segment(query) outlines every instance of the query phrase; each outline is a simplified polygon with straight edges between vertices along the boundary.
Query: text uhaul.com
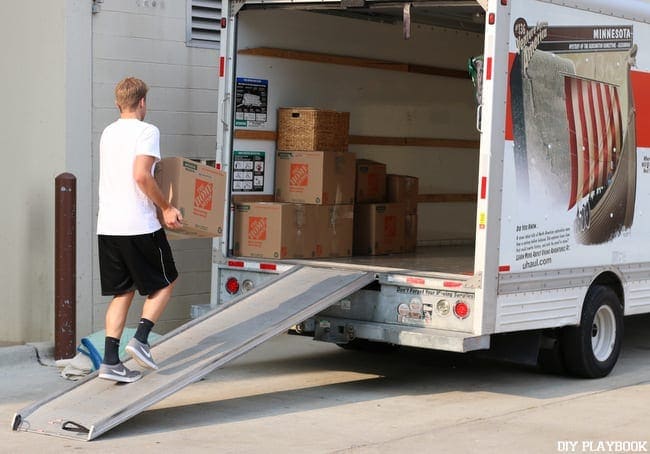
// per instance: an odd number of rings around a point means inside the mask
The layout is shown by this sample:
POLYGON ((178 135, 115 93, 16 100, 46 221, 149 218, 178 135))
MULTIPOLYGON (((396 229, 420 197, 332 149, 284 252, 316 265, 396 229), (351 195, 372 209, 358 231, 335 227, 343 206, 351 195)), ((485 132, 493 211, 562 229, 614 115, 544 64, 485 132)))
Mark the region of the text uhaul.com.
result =
POLYGON ((587 440, 577 441, 563 440, 557 442, 557 452, 574 453, 643 453, 648 452, 648 441, 607 441, 587 440))

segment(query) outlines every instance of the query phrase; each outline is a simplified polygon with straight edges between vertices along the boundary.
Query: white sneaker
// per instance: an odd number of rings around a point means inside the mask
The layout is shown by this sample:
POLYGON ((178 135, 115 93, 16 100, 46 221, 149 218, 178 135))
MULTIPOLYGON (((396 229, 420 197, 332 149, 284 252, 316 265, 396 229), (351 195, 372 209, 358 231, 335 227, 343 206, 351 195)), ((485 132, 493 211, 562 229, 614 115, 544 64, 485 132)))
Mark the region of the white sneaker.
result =
POLYGON ((125 348, 125 351, 129 353, 132 357, 137 362, 143 367, 155 370, 159 369, 153 358, 150 351, 150 346, 139 341, 135 338, 132 338, 129 342, 125 348))
POLYGON ((129 383, 139 380, 142 376, 141 372, 131 370, 126 367, 121 362, 114 365, 101 364, 99 370, 99 378, 120 382, 129 383))

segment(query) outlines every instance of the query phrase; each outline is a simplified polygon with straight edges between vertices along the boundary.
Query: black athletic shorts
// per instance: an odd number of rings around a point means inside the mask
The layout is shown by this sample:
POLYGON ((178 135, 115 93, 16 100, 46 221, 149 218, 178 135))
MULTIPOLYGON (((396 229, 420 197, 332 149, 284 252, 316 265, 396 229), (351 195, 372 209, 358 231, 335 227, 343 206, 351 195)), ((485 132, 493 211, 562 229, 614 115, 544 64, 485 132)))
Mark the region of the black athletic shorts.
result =
POLYGON ((102 295, 120 295, 128 292, 137 289, 141 295, 149 295, 171 284, 178 276, 170 247, 163 228, 153 233, 129 236, 98 235, 98 246, 101 286, 102 295))

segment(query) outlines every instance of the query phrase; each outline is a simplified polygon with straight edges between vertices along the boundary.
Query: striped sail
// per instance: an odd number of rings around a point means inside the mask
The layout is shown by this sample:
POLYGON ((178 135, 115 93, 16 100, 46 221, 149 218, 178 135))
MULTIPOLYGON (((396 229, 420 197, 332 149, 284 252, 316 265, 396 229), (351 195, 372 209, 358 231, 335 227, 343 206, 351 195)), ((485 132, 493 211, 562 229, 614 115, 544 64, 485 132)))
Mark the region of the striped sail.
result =
POLYGON ((571 188, 569 204, 569 210, 582 198, 598 188, 606 187, 614 172, 621 149, 622 139, 622 125, 621 108, 616 85, 566 75, 565 80, 565 89, 571 159, 571 188))

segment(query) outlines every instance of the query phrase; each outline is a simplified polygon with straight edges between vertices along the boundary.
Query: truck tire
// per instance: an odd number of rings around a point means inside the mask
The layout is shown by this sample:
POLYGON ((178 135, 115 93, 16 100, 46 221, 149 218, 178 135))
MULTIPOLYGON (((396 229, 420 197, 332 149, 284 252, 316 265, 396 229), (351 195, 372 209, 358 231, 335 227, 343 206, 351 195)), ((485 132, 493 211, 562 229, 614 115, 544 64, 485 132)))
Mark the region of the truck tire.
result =
POLYGON ((564 328, 561 343, 565 366, 568 372, 573 375, 586 378, 599 378, 608 375, 614 367, 620 352, 623 333, 623 309, 617 294, 609 287, 596 285, 589 290, 584 301, 580 325, 564 328))

